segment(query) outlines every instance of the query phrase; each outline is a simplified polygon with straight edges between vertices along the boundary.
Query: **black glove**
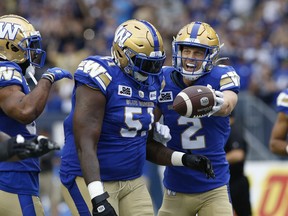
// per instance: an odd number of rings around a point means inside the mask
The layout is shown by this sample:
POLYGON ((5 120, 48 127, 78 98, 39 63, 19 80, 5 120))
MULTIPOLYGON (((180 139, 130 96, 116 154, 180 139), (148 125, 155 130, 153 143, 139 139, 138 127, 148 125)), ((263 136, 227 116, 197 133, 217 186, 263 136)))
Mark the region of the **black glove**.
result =
POLYGON ((42 156, 47 153, 53 150, 60 150, 60 146, 58 146, 55 142, 44 136, 40 135, 35 137, 34 138, 29 140, 25 140, 24 143, 19 143, 18 145, 14 145, 13 148, 14 151, 17 151, 17 153, 16 153, 20 159, 24 159, 32 157, 38 157, 42 156))
POLYGON ((114 209, 111 205, 107 200, 107 199, 109 196, 107 192, 104 193, 100 195, 95 197, 91 200, 93 207, 92 215, 95 216, 117 216, 117 215, 114 209))
POLYGON ((0 149, 0 161, 5 161, 7 160, 21 151, 26 151, 24 143, 25 140, 23 136, 19 135, 15 136, 17 137, 13 137, 3 142, 1 142, 0 149))
POLYGON ((205 173, 207 178, 215 178, 215 175, 210 160, 206 157, 202 155, 184 154, 182 158, 182 161, 183 165, 192 169, 205 173))
POLYGON ((18 135, 16 136, 11 138, 1 143, 0 152, 0 161, 5 161, 12 157, 12 156, 16 155, 21 159, 25 159, 31 157, 39 157, 53 150, 59 150, 60 148, 58 145, 44 136, 37 136, 34 138, 30 140, 25 140, 23 136, 22 135, 18 135))

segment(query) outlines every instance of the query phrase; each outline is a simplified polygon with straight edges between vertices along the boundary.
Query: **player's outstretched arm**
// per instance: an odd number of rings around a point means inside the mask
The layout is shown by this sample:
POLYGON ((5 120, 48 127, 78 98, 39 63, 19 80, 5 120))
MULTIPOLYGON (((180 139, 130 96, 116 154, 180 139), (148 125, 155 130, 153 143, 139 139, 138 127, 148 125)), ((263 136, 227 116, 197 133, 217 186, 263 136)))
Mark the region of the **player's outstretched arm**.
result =
POLYGON ((5 114, 23 124, 28 124, 34 121, 43 111, 47 102, 50 91, 53 83, 60 79, 67 78, 72 79, 72 75, 68 71, 58 68, 51 68, 53 69, 48 69, 46 73, 44 73, 42 77, 38 83, 32 91, 28 94, 24 94, 21 86, 17 85, 6 86, 6 87, 0 89, 0 107, 5 114))
POLYGON ((171 149, 156 141, 149 138, 149 141, 147 142, 146 153, 146 159, 156 164, 166 166, 185 166, 194 170, 196 170, 202 172, 206 175, 207 178, 215 178, 215 176, 212 165, 209 159, 206 157, 202 155, 195 155, 171 150, 171 149))
POLYGON ((147 142, 146 149, 146 159, 156 164, 166 166, 185 166, 190 168, 196 170, 200 171, 206 174, 207 178, 216 178, 210 161, 206 156, 198 155, 186 154, 182 152, 174 151, 162 144, 163 137, 167 137, 167 142, 171 139, 170 131, 168 127, 164 125, 159 124, 158 122, 161 116, 160 110, 157 107, 154 112, 155 119, 156 123, 154 125, 152 130, 150 130, 147 142), (161 137, 161 139, 158 138, 161 137))
POLYGON ((208 158, 202 155, 187 154, 183 154, 181 160, 181 161, 183 165, 192 169, 195 170, 205 173, 207 178, 215 178, 214 170, 210 161, 208 158))
POLYGON ((49 68, 45 73, 44 72, 41 78, 47 79, 52 83, 53 83, 64 78, 72 79, 72 76, 69 71, 56 67, 52 68, 49 68))

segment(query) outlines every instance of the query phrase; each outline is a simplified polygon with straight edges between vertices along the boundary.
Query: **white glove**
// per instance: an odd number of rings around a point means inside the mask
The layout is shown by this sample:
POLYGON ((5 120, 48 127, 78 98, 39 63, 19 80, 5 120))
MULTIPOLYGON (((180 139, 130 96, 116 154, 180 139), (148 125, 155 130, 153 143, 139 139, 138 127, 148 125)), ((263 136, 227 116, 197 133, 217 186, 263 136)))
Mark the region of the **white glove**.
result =
POLYGON ((223 93, 220 91, 219 91, 212 89, 212 86, 208 84, 207 87, 213 90, 214 94, 215 104, 213 107, 211 112, 209 112, 208 117, 209 117, 220 110, 222 107, 224 102, 223 93))
POLYGON ((153 135, 153 139, 156 141, 164 144, 171 140, 170 130, 168 126, 166 125, 164 125, 158 122, 156 122, 155 125, 153 135))

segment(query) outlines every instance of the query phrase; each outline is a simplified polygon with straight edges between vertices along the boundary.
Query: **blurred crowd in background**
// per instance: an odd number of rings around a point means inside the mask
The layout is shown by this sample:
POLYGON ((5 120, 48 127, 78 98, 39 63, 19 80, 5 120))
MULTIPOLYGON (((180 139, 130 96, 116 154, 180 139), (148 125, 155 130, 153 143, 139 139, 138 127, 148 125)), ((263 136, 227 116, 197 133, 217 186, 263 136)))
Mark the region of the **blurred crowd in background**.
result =
MULTIPOLYGON (((46 66, 36 73, 36 79, 40 78, 45 69, 56 66, 68 70, 73 74, 81 60, 90 55, 110 55, 110 50, 116 27, 125 20, 133 18, 144 19, 152 23, 160 32, 164 40, 165 50, 167 57, 165 65, 171 65, 171 42, 181 27, 193 21, 201 21, 209 23, 216 31, 220 38, 220 42, 224 44, 219 57, 230 57, 225 63, 231 64, 241 77, 241 90, 252 94, 259 98, 269 106, 274 109, 276 97, 281 90, 288 87, 288 0, 0 0, 0 15, 13 13, 27 18, 37 30, 41 32, 44 48, 47 52, 46 66)), ((42 180, 41 186, 47 188, 41 188, 42 193, 48 194, 47 202, 51 202, 46 205, 44 196, 42 200, 47 208, 52 210, 51 215, 58 215, 57 209, 52 207, 61 203, 58 174, 59 156, 52 164, 49 158, 42 160, 42 180)), ((68 114, 71 107, 70 100, 74 81, 65 79, 57 82, 52 91, 45 112, 68 114)))
MULTIPOLYGON (((90 55, 110 55, 110 49, 116 27, 125 20, 133 18, 144 19, 154 24, 161 33, 165 43, 165 50, 167 54, 166 65, 171 65, 171 43, 179 28, 193 21, 203 21, 209 23, 218 32, 221 43, 225 43, 222 49, 221 56, 229 57, 229 64, 233 65, 241 77, 241 90, 250 92, 261 99, 270 106, 274 106, 275 98, 279 91, 288 87, 288 6, 287 0, 160 0, 36 0, 2 0, 0 4, 0 14, 14 13, 27 18, 41 33, 47 54, 46 67, 57 66, 68 70, 73 74, 82 59, 90 55)), ((74 82, 65 80, 57 85, 52 94, 45 112, 59 112, 68 113, 70 109, 70 96, 74 82)))

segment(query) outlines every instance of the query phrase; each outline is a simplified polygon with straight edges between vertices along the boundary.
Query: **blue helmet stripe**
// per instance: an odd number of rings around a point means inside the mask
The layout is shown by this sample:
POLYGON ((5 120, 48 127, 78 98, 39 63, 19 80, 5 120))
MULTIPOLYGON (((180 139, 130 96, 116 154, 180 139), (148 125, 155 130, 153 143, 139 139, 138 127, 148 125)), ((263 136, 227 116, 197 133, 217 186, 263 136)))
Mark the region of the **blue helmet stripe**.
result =
POLYGON ((150 23, 144 20, 139 20, 146 25, 151 33, 153 37, 154 45, 154 51, 159 51, 160 49, 159 40, 157 34, 155 30, 150 23))
POLYGON ((197 38, 199 29, 202 23, 200 22, 195 22, 195 24, 194 24, 190 34, 190 38, 197 38))

